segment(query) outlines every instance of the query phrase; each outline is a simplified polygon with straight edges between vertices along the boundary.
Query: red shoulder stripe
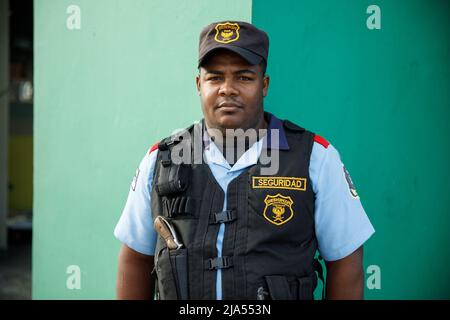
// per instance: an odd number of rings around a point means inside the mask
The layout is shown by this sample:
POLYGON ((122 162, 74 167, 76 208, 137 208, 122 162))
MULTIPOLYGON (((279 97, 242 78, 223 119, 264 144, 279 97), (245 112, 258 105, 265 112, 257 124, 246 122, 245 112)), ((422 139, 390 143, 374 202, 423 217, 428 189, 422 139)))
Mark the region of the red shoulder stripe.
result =
POLYGON ((327 140, 322 137, 318 135, 315 135, 314 137, 314 141, 322 145, 323 147, 328 148, 329 144, 330 144, 327 140))
POLYGON ((159 142, 158 142, 154 144, 151 148, 149 152, 149 154, 158 148, 158 146, 159 142))

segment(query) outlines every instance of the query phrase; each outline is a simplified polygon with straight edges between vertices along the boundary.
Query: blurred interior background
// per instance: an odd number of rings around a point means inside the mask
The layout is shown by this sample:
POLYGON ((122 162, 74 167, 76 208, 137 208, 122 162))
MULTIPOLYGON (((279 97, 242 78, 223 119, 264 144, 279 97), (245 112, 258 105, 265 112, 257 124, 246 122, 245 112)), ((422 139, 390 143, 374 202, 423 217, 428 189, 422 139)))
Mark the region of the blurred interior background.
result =
POLYGON ((33 0, 10 1, 0 0, 0 9, 1 39, 0 43, 1 71, 1 118, 0 151, 2 167, 2 180, 0 196, 1 213, 0 224, 0 299, 31 299, 31 259, 33 184, 33 0))

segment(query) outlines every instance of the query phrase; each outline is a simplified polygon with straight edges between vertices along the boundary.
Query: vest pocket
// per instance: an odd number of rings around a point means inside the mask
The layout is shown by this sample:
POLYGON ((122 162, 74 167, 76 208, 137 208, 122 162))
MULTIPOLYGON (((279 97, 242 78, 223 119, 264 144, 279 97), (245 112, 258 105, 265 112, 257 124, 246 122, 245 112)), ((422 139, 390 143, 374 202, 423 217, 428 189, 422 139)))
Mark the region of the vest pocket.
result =
POLYGON ((161 196, 166 196, 176 194, 186 190, 189 184, 191 173, 191 167, 183 164, 178 165, 172 164, 168 166, 160 165, 159 170, 156 177, 154 186, 157 193, 161 196))
POLYGON ((278 275, 274 275, 270 276, 265 276, 265 278, 267 285, 270 297, 273 300, 294 300, 294 297, 292 296, 289 284, 287 277, 278 275))
POLYGON ((177 291, 177 295, 179 300, 185 300, 189 299, 188 288, 188 264, 187 249, 183 249, 173 250, 169 251, 171 264, 172 266, 172 270, 175 280, 177 291))
POLYGON ((310 277, 303 277, 299 278, 283 276, 279 275, 273 275, 271 276, 265 276, 265 278, 268 290, 269 298, 273 300, 313 300, 313 290, 312 281, 310 277))
POLYGON ((298 300, 313 300, 313 288, 312 281, 310 277, 305 277, 297 279, 298 285, 298 300))
POLYGON ((160 250, 156 264, 156 270, 158 285, 158 289, 159 299, 164 300, 175 300, 179 299, 184 300, 188 299, 188 278, 187 249, 169 250, 165 247, 160 250))

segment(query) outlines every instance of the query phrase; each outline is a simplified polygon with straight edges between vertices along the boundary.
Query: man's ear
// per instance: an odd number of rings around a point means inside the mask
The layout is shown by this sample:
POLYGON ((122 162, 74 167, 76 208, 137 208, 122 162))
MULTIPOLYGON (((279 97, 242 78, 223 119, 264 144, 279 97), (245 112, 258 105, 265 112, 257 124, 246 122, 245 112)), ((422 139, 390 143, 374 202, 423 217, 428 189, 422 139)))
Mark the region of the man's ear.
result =
POLYGON ((265 75, 263 81, 263 97, 266 97, 268 90, 270 81, 270 77, 267 75, 265 75))
POLYGON ((199 73, 196 77, 196 84, 198 95, 200 95, 200 86, 201 88, 200 81, 200 75, 199 73))

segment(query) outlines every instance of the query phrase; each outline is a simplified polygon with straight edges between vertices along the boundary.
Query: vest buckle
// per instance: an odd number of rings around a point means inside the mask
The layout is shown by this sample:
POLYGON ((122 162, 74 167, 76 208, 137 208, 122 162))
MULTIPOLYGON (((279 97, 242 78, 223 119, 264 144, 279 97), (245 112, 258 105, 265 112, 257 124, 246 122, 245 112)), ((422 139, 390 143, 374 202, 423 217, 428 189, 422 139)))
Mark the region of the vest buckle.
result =
POLYGON ((165 167, 169 166, 172 163, 170 155, 170 151, 171 151, 169 147, 172 145, 176 145, 177 144, 183 140, 183 136, 179 136, 169 140, 170 141, 164 141, 159 143, 158 147, 159 151, 161 154, 161 164, 165 167))
POLYGON ((218 257, 209 259, 205 261, 205 269, 210 270, 224 269, 229 268, 233 266, 233 262, 231 257, 225 256, 221 256, 223 257, 218 257))
POLYGON ((221 212, 213 214, 213 218, 211 224, 225 223, 228 222, 235 220, 235 215, 233 210, 226 210, 221 212))
POLYGON ((163 150, 165 151, 160 151, 161 155, 161 164, 164 166, 162 167, 167 167, 171 165, 172 162, 170 156, 170 151, 168 150, 163 150))

